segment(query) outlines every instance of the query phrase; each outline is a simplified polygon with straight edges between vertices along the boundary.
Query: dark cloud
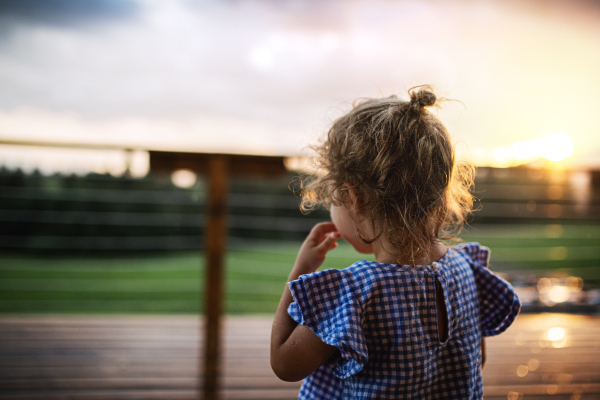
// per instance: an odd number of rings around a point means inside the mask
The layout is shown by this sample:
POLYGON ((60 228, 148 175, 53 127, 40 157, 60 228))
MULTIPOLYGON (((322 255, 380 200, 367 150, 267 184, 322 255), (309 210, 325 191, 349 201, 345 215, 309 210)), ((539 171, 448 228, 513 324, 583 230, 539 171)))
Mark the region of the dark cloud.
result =
POLYGON ((55 26, 76 26, 90 22, 111 19, 119 19, 132 17, 139 8, 135 2, 128 0, 16 0, 0 0, 0 20, 13 23, 23 22, 37 24, 43 24, 55 26))

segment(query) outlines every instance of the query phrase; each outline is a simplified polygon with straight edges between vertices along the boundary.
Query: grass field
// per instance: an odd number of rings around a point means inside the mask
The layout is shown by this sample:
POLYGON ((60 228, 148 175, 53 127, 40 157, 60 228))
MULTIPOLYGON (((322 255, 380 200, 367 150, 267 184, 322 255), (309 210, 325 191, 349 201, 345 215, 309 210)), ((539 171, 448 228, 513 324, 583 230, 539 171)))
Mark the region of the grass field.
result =
MULTIPOLYGON (((202 257, 199 252, 170 254, 112 258, 107 257, 63 258, 0 255, 0 313, 200 313, 203 286, 202 257)), ((600 225, 491 225, 471 227, 463 236, 464 241, 476 240, 492 249, 492 269, 506 271, 515 270, 560 273, 582 277, 589 286, 600 287, 600 225)), ((273 313, 300 244, 277 243, 241 248, 230 251, 227 258, 226 311, 231 314, 273 313)), ((344 268, 356 260, 365 259, 344 243, 328 256, 324 268, 344 268)))

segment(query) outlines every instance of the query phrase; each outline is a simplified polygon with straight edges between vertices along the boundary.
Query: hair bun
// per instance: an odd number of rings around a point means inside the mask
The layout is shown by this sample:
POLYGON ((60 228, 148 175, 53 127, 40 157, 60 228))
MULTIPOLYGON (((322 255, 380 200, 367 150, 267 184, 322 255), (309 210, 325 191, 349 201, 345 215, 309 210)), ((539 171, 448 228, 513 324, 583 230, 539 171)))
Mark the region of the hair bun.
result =
POLYGON ((411 104, 415 109, 420 109, 424 107, 433 106, 436 102, 437 99, 434 93, 427 89, 423 89, 418 91, 410 91, 411 100, 411 104))

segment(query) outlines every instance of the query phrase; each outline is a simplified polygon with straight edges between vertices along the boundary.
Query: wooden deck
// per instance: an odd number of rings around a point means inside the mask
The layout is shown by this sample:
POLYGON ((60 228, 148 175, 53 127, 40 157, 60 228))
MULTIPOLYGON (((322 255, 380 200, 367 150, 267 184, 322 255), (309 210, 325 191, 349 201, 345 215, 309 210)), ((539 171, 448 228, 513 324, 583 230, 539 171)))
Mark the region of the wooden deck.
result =
MULTIPOLYGON (((0 399, 198 399, 199 334, 200 320, 192 316, 57 316, 0 316, 0 399)), ((488 363, 484 371, 485 399, 600 399, 600 318, 555 314, 537 315, 522 315, 505 334, 488 339, 488 363)), ((271 317, 226 317, 222 399, 296 399, 299 383, 283 383, 275 377, 269 366, 269 340, 271 317)))

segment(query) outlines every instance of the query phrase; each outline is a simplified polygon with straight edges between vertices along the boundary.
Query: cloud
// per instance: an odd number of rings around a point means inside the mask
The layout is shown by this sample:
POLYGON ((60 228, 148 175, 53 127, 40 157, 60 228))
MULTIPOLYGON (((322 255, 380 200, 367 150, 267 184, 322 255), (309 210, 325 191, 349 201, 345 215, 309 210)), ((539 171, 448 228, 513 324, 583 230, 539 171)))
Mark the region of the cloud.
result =
MULTIPOLYGON (((321 131, 356 98, 404 93, 410 86, 432 82, 440 93, 465 102, 467 109, 448 103, 441 114, 455 136, 467 142, 471 148, 491 148, 566 131, 573 139, 576 154, 600 147, 600 122, 591 117, 599 106, 596 94, 600 91, 600 16, 594 3, 571 1, 492 2, 352 1, 303 2, 299 1, 149 1, 130 3, 91 0, 88 10, 67 18, 74 3, 48 1, 56 7, 51 13, 62 17, 38 17, 32 0, 0 2, 11 5, 0 17, 13 19, 10 37, 0 38, 0 112, 22 116, 25 109, 43 110, 45 116, 69 113, 84 121, 77 132, 117 142, 130 133, 116 125, 132 120, 143 121, 143 127, 152 133, 155 125, 197 134, 180 135, 191 146, 221 139, 222 144, 263 141, 262 147, 275 146, 270 142, 295 143, 298 135, 321 131), (19 12, 17 2, 30 5, 19 12), (92 17, 103 23, 88 24, 92 17), (102 4, 104 11, 93 11, 102 4)), ((61 129, 57 118, 39 127, 39 134, 56 135, 61 129)), ((7 126, 0 125, 0 134, 12 134, 7 126)))
POLYGON ((264 121, 255 121, 214 114, 198 114, 191 118, 182 119, 128 117, 106 118, 99 120, 85 118, 74 112, 49 112, 44 110, 29 108, 21 108, 8 113, 0 112, 0 134, 3 140, 38 142, 72 143, 109 145, 142 150, 162 149, 166 150, 248 154, 293 155, 306 144, 301 131, 286 126, 264 121))

